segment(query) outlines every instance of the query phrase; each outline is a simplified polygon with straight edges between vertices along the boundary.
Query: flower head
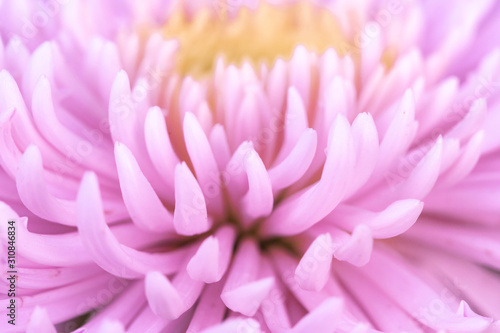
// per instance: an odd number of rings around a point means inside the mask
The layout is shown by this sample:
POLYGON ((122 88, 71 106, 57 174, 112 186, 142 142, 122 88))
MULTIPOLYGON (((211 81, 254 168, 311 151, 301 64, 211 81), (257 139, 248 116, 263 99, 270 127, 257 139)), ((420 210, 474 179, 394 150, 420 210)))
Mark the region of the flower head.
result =
POLYGON ((0 1, 0 181, 0 209, 5 288, 15 289, 0 301, 8 319, 0 322, 1 331, 57 332, 479 332, 498 329, 500 316, 500 208, 500 138, 496 128, 500 122, 500 51, 496 36, 500 7, 495 1, 457 1, 451 8, 446 1, 255 1, 177 2, 151 0, 138 2, 55 0, 46 2, 0 1))

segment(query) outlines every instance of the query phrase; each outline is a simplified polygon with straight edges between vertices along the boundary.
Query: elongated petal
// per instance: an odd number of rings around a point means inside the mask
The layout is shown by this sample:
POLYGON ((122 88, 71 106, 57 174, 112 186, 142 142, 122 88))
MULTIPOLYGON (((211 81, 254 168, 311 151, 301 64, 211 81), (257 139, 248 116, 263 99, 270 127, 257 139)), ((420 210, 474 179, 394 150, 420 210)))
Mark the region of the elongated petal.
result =
POLYGON ((188 153, 193 164, 196 177, 206 199, 209 211, 214 214, 221 215, 222 211, 221 187, 220 182, 219 169, 208 140, 203 130, 195 116, 189 112, 185 116, 183 126, 184 136, 188 153))
POLYGON ((274 202, 271 181, 269 175, 263 162, 255 150, 248 153, 244 162, 245 169, 248 179, 248 191, 243 198, 243 211, 252 218, 257 218, 269 215, 272 211, 274 202))
POLYGON ((332 298, 325 301, 319 306, 299 321, 290 332, 296 333, 317 332, 317 331, 334 333, 339 322, 340 316, 342 315, 343 303, 341 299, 336 298, 332 298), (329 323, 325 328, 325 322, 328 321, 329 323))
POLYGON ((204 333, 229 333, 241 331, 251 333, 262 333, 259 323, 255 320, 251 318, 235 318, 226 320, 222 323, 206 329, 201 332, 204 333))
POLYGON ((277 159, 280 163, 291 151, 299 139, 299 135, 305 131, 308 127, 306 108, 303 101, 296 88, 292 87, 288 89, 287 104, 287 109, 284 120, 285 134, 284 142, 277 159))
POLYGON ((413 199, 406 199, 397 201, 391 204, 386 208, 379 212, 373 212, 350 206, 344 205, 340 205, 324 220, 352 231, 356 226, 363 222, 370 228, 374 238, 391 238, 403 233, 411 227, 416 222, 422 211, 424 206, 423 202, 413 199))
POLYGON ((207 213, 207 209, 206 202, 199 184, 185 163, 181 163, 176 167, 175 178, 175 195, 176 201, 173 221, 176 232, 183 235, 193 235, 202 233, 206 231, 210 228, 210 222, 207 213))
POLYGON ((78 229, 82 240, 89 253, 96 263, 104 269, 115 275, 123 277, 139 277, 152 270, 157 270, 166 274, 173 273, 179 269, 187 249, 178 249, 171 252, 159 253, 149 253, 141 252, 123 245, 119 243, 106 224, 103 213, 98 182, 96 176, 91 173, 87 173, 83 178, 77 201, 78 229))
POLYGON ((326 161, 321 178, 316 184, 304 192, 300 192, 292 197, 281 203, 265 221, 263 227, 263 231, 269 235, 291 235, 300 233, 313 225, 330 213, 338 204, 344 195, 350 180, 354 158, 350 128, 346 118, 342 116, 338 116, 335 121, 330 132, 330 137, 326 161))
POLYGON ((330 234, 326 233, 317 237, 309 247, 301 259, 295 271, 295 278, 301 288, 307 290, 320 291, 325 285, 330 275, 330 269, 334 251, 334 245, 330 234))
POLYGON ((316 151, 317 139, 317 133, 312 129, 308 129, 302 133, 302 134, 298 141, 291 151, 280 163, 269 170, 269 175, 274 193, 291 185, 296 182, 305 174, 309 167, 316 151))
POLYGON ((45 219, 67 225, 76 225, 76 206, 74 202, 57 198, 50 193, 44 180, 44 174, 41 154, 36 146, 30 146, 25 152, 19 164, 19 170, 16 179, 17 188, 22 201, 32 212, 45 219))
POLYGON ((194 304, 199 296, 203 288, 203 282, 195 281, 191 279, 185 271, 180 271, 171 283, 162 273, 152 271, 146 275, 146 297, 151 308, 155 314, 168 321, 173 320, 178 318, 194 304))
POLYGON ((35 333, 39 332, 48 333, 57 333, 56 329, 51 322, 46 310, 43 308, 36 306, 31 316, 26 329, 26 333, 35 333))
POLYGON ((149 109, 145 121, 145 130, 144 130, 146 145, 149 155, 158 173, 161 175, 165 182, 173 188, 175 167, 179 163, 179 159, 173 149, 168 133, 165 121, 165 118, 160 108, 154 107, 149 109))
POLYGON ((260 255, 257 250, 256 245, 251 239, 246 239, 240 246, 234 260, 222 293, 220 298, 225 302, 226 306, 234 311, 239 312, 248 316, 253 316, 274 285, 274 277, 266 277, 259 279, 258 264, 260 255))
POLYGON ((169 231, 173 231, 173 214, 166 209, 160 200, 152 187, 140 169, 135 158, 130 150, 123 143, 115 142, 115 156, 123 199, 130 215, 135 224, 139 227, 146 230, 162 232, 169 231))
POLYGON ((222 289, 222 283, 217 283, 205 287, 197 306, 193 317, 188 328, 187 332, 201 332, 202 330, 217 324, 221 322, 227 309, 220 298, 220 293, 222 289))
POLYGON ((187 270, 191 278, 207 283, 211 283, 219 281, 225 273, 230 262, 232 249, 234 245, 236 234, 234 229, 230 227, 223 227, 216 232, 216 234, 205 239, 187 265, 187 270))

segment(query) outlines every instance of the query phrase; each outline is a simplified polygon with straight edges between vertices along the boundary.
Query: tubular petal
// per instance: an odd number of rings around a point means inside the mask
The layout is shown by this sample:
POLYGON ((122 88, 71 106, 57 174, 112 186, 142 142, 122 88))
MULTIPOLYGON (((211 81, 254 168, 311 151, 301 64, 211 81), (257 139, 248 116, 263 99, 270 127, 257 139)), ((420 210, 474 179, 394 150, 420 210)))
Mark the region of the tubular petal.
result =
POLYGON ((184 161, 176 167, 175 176, 175 194, 176 202, 173 221, 176 232, 182 235, 194 235, 202 233, 206 231, 210 228, 211 222, 208 216, 206 202, 199 184, 185 163, 184 161))
POLYGON ((165 320, 170 321, 179 318, 185 312, 192 307, 198 298, 203 288, 203 283, 191 279, 185 271, 180 271, 171 283, 162 273, 153 271, 148 273, 145 280, 146 294, 149 305, 154 313, 165 320))
POLYGON ((28 324, 26 328, 26 333, 37 333, 41 332, 46 333, 57 333, 56 329, 51 322, 45 309, 35 305, 33 312, 30 317, 28 324))
POLYGON ((328 232, 317 237, 309 247, 301 259, 295 271, 295 279, 302 289, 313 291, 320 291, 325 286, 330 275, 330 269, 334 251, 334 245, 331 237, 328 232))
POLYGON ((343 301, 338 298, 331 298, 324 301, 324 302, 303 318, 295 325, 291 331, 293 333, 320 332, 335 332, 343 310, 343 301), (325 325, 328 320, 329 324, 325 325))
POLYGON ((19 164, 19 169, 16 178, 16 184, 20 197, 23 202, 32 212, 45 219, 70 226, 76 225, 76 209, 75 202, 57 198, 50 193, 44 180, 44 170, 42 162, 42 156, 37 146, 29 146, 26 150, 19 164))
POLYGON ((283 236, 297 234, 305 230, 313 225, 330 213, 338 204, 344 195, 350 180, 354 158, 350 128, 346 118, 340 114, 334 122, 330 131, 330 138, 328 147, 327 158, 321 178, 317 183, 304 192, 300 192, 282 202, 264 222, 262 231, 268 236, 273 235, 279 235, 283 236))
POLYGON ((194 168, 194 172, 199 185, 202 190, 207 202, 208 210, 213 214, 220 216, 222 212, 221 186, 220 182, 219 169, 208 140, 196 117, 192 113, 187 112, 184 118, 183 129, 187 150, 194 168))
POLYGON ((251 318, 233 318, 224 321, 223 323, 214 326, 204 330, 200 333, 231 333, 235 332, 256 333, 263 333, 258 322, 251 318))
POLYGON ((220 298, 220 293, 224 284, 220 283, 206 286, 200 298, 187 332, 201 332, 202 330, 217 324, 221 322, 227 309, 220 298))
MULTIPOLYGON (((165 118, 160 108, 156 107, 151 107, 148 112, 145 121, 145 128, 144 130, 146 145, 151 160, 157 171, 168 186, 173 189, 174 185, 174 176, 175 168, 179 161, 177 155, 173 149, 168 133, 165 121, 165 118)), ((172 202, 173 202, 173 198, 169 198, 172 202)))
POLYGON ((130 150, 123 144, 119 142, 115 142, 115 156, 123 199, 132 220, 138 227, 145 230, 161 232, 169 231, 173 231, 173 215, 165 208, 152 187, 142 172, 135 158, 130 150))
POLYGON ((302 134, 296 144, 288 155, 278 164, 268 171, 273 190, 275 194, 279 191, 295 183, 306 173, 311 163, 317 148, 317 133, 312 129, 306 129, 302 134))
POLYGON ((117 276, 132 278, 140 277, 152 270, 157 270, 163 273, 168 274, 175 272, 179 269, 188 249, 177 249, 171 252, 159 253, 149 253, 141 252, 123 245, 119 243, 106 224, 103 214, 102 205, 97 177, 92 173, 86 173, 83 178, 81 187, 78 194, 77 203, 78 229, 83 243, 90 255, 99 266, 111 273, 117 276))
POLYGON ((243 207, 243 211, 249 216, 254 219, 269 215, 272 211, 274 202, 271 181, 269 175, 263 162, 255 151, 251 151, 247 155, 244 161, 244 166, 248 179, 248 191, 242 199, 243 207))
POLYGON ((232 249, 236 238, 236 233, 234 229, 226 226, 218 230, 214 236, 210 236, 206 239, 205 239, 187 265, 187 271, 192 279, 202 281, 206 283, 211 283, 218 282, 225 273, 230 262, 232 249))
POLYGON ((254 241, 246 238, 240 245, 238 249, 222 292, 221 297, 227 307, 234 311, 239 312, 248 316, 253 316, 258 309, 260 305, 274 285, 274 277, 269 277, 258 279, 259 275, 259 266, 258 266, 260 255, 254 241))

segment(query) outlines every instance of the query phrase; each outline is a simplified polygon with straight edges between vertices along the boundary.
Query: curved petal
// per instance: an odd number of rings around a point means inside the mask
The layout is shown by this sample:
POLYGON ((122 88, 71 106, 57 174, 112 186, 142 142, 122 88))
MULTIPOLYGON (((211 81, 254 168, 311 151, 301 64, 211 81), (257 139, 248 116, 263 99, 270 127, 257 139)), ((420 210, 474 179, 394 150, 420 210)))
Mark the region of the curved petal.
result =
POLYGON ((42 161, 42 157, 38 147, 31 145, 26 150, 19 164, 19 169, 16 178, 16 183, 19 195, 25 206, 35 214, 47 220, 70 226, 76 226, 76 205, 74 201, 65 200, 57 198, 50 193, 44 180, 44 171, 42 161))
POLYGON ((196 117, 191 112, 186 112, 184 119, 183 128, 186 147, 191 161, 193 165, 197 180, 206 198, 208 209, 211 213, 220 216, 223 212, 222 191, 220 181, 219 169, 211 148, 210 143, 196 117))
POLYGON ((316 291, 320 291, 326 284, 331 273, 330 271, 334 250, 334 245, 330 233, 326 233, 317 237, 312 243, 302 257, 295 271, 295 279, 301 288, 305 290, 316 291))
POLYGON ((145 230, 161 232, 169 231, 173 231, 173 215, 167 210, 142 172, 135 158, 130 150, 123 143, 115 142, 115 156, 120 184, 124 201, 131 218, 136 225, 145 230))
POLYGON ((225 226, 218 230, 214 236, 210 236, 206 239, 205 239, 187 265, 187 271, 192 279, 209 283, 217 282, 222 278, 226 271, 230 262, 235 239, 236 239, 236 231, 231 227, 225 226))
POLYGON ((155 270, 167 274, 171 274, 179 269, 184 258, 189 249, 185 248, 163 253, 146 253, 135 250, 119 243, 106 224, 104 218, 102 204, 99 187, 96 175, 92 173, 86 173, 83 178, 77 200, 77 213, 78 229, 83 243, 94 260, 98 265, 112 274, 123 277, 132 278, 141 277, 149 271, 155 270))
POLYGON ((40 332, 47 333, 55 333, 57 332, 55 327, 52 323, 49 318, 46 310, 42 307, 36 306, 31 315, 26 328, 26 333, 36 333, 40 332))
MULTIPOLYGON (((167 184, 173 189, 174 185, 174 179, 175 167, 180 162, 173 148, 169 137, 165 121, 165 117, 160 108, 156 107, 151 107, 148 112, 145 121, 145 130, 144 130, 146 145, 149 155, 153 164, 157 171, 165 182, 167 184)), ((173 203, 173 198, 170 199, 173 203)))
POLYGON ((245 171, 248 178, 248 191, 244 196, 242 200, 244 214, 253 219, 266 216, 272 212, 274 201, 271 182, 268 173, 264 164, 257 152, 253 150, 247 154, 244 163, 245 171))
POLYGON ((204 282, 195 281, 190 278, 184 270, 181 270, 171 283, 163 274, 154 271, 147 274, 145 282, 146 286, 146 295, 149 305, 154 313, 165 320, 170 321, 179 318, 185 312, 192 307, 200 295, 204 285, 204 282))
POLYGON ((174 227, 177 233, 183 235, 194 235, 202 233, 208 230, 211 225, 211 220, 208 216, 206 202, 199 184, 194 176, 184 161, 176 167, 175 176, 175 197, 176 201, 174 213, 174 227))
POLYGON ((315 224, 327 215, 336 207, 343 197, 351 180, 351 175, 355 158, 354 151, 349 123, 343 115, 339 115, 332 125, 327 153, 327 158, 321 178, 316 184, 304 191, 298 193, 281 203, 265 221, 262 226, 262 231, 266 236, 275 235, 292 235, 300 233, 315 224))
POLYGON ((344 306, 342 299, 338 298, 331 298, 326 300, 303 318, 295 325, 291 331, 291 333, 299 333, 320 332, 331 333, 335 332, 341 318, 344 306))
POLYGON ((317 133, 312 129, 308 129, 304 131, 296 144, 287 156, 278 164, 268 171, 274 193, 291 185, 298 181, 307 171, 312 161, 316 151, 317 145, 317 133))

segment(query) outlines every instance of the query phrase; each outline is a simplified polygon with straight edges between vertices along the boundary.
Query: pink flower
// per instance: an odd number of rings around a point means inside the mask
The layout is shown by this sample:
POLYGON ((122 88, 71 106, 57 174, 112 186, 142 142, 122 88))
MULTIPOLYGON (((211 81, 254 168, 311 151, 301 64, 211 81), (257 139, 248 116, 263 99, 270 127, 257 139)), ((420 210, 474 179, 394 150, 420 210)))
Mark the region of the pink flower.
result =
POLYGON ((496 332, 500 331, 500 39, 500 3, 490 0, 464 1, 327 1, 296 3, 283 0, 267 4, 256 1, 102 1, 92 0, 8 1, 0 1, 0 204, 2 255, 1 332, 378 332, 496 332))

